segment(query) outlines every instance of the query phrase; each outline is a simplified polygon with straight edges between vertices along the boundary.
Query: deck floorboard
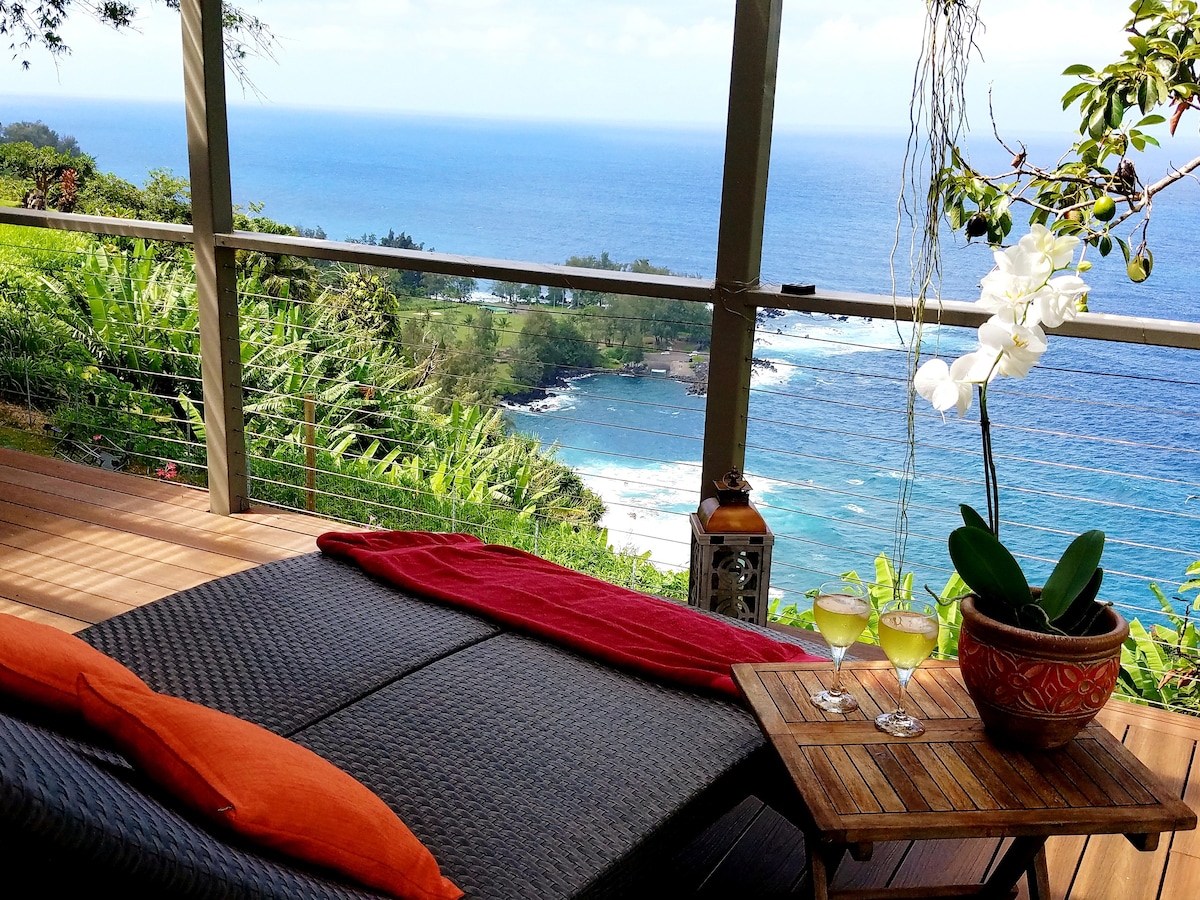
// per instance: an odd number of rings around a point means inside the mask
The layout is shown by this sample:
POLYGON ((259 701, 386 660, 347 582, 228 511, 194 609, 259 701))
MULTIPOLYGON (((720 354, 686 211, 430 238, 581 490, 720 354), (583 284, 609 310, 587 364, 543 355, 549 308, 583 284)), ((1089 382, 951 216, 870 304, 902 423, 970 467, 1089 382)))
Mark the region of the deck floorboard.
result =
MULTIPOLYGON (((353 528, 304 514, 260 507, 228 518, 209 513, 207 492, 186 486, 96 469, 0 448, 0 610, 73 632, 138 605, 252 566, 315 551, 315 537, 325 531, 353 528)), ((757 801, 747 801, 711 828, 674 861, 681 897, 787 897, 806 886, 803 837, 789 822, 757 801)), ((1047 844, 1052 896, 1064 900, 1140 899, 1173 900, 1200 895, 1200 831, 1164 836, 1157 851, 1139 854, 1123 837, 1053 838, 1047 844)), ((1200 801, 1200 719, 1112 701, 1099 717, 1147 766, 1196 808, 1200 801)), ((951 872, 955 880, 982 880, 997 854, 997 840, 880 844, 869 862, 844 861, 834 884, 842 888, 928 885, 951 872)))

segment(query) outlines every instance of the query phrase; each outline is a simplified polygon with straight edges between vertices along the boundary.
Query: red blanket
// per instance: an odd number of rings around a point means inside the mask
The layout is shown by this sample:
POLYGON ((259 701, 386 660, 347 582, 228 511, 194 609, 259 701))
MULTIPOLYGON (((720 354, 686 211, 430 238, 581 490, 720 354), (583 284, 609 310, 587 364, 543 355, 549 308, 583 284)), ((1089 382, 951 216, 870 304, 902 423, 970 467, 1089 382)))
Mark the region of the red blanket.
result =
POLYGON ((324 533, 316 542, 325 554, 349 558, 368 572, 407 590, 475 611, 497 622, 582 652, 602 661, 685 686, 715 690, 741 699, 730 673, 732 663, 807 661, 815 659, 798 647, 688 609, 682 605, 641 594, 565 568, 515 548, 486 544, 471 535, 415 532, 324 533))

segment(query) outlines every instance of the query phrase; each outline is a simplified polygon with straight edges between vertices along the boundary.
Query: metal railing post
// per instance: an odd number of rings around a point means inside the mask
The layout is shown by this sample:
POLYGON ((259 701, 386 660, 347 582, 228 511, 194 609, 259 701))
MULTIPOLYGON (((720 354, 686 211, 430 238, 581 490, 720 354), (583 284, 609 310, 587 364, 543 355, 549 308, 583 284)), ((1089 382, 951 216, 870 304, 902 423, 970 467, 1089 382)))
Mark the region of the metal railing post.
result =
POLYGON ((247 502, 247 468, 242 398, 240 336, 234 249, 217 246, 214 235, 233 231, 224 69, 221 0, 183 0, 182 9, 184 79, 201 354, 210 511, 224 515, 242 510, 247 502))
POLYGON ((733 467, 742 468, 744 463, 755 323, 757 308, 746 294, 759 284, 782 4, 783 0, 739 0, 736 5, 716 274, 702 466, 701 496, 706 498, 715 494, 713 483, 733 467))

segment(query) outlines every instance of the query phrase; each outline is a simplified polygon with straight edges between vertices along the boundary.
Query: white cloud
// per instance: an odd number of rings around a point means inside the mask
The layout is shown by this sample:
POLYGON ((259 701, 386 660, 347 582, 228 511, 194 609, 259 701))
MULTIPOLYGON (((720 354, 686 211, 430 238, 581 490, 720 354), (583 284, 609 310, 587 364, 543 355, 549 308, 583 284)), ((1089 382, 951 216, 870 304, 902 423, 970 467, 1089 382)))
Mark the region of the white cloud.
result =
MULTIPOLYGON (((776 111, 781 126, 842 126, 862 128, 904 128, 925 13, 925 3, 864 0, 832 13, 828 3, 801 0, 785 5, 776 111)), ((1114 59, 1126 43, 1121 28, 1129 14, 1127 0, 983 0, 980 13, 983 25, 975 35, 979 53, 972 56, 967 89, 972 122, 987 122, 989 87, 998 119, 1018 129, 1059 130, 1069 126, 1069 115, 1062 112, 1059 98, 1072 82, 1061 77, 1062 70, 1071 63, 1089 60, 1097 64, 1114 59)))

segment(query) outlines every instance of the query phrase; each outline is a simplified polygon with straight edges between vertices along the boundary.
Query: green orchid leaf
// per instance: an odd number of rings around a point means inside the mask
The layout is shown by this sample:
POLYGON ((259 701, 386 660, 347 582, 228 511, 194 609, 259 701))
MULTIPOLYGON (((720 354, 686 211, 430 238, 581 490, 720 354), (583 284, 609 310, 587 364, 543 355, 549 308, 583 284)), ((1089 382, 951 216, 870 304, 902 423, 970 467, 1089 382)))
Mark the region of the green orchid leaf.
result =
POLYGON ((990 527, 980 514, 972 507, 966 504, 960 504, 960 512, 965 526, 984 529, 990 533, 991 531, 990 527))
POLYGON ((987 528, 964 526, 953 531, 948 538, 948 549, 956 570, 966 584, 984 599, 988 607, 1005 607, 1018 608, 1034 602, 1026 579, 1018 563, 1011 554, 987 528))
POLYGON ((1087 635, 1107 604, 1096 601, 1103 579, 1103 569, 1096 568, 1091 579, 1063 614, 1052 620, 1055 626, 1070 635, 1087 635))
POLYGON ((1102 531, 1092 530, 1078 536, 1070 544, 1043 587, 1040 603, 1052 622, 1062 616, 1094 577, 1104 547, 1105 537, 1102 531))

